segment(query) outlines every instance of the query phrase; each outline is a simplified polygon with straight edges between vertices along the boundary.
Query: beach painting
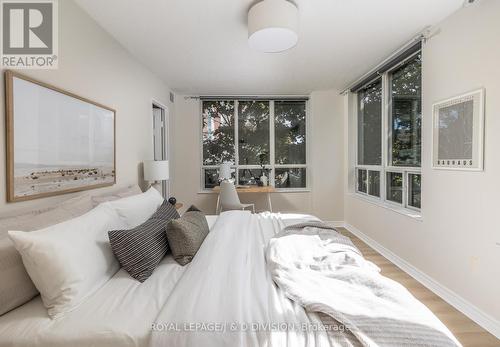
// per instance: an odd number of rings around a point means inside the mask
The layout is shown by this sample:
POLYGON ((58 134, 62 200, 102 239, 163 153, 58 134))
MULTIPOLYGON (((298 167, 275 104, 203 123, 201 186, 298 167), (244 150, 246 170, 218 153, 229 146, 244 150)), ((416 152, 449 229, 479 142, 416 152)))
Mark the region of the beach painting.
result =
POLYGON ((8 201, 19 201, 101 187, 114 184, 116 179, 115 162, 115 111, 104 106, 16 73, 8 72, 6 76, 8 100, 7 113, 8 177, 8 201))

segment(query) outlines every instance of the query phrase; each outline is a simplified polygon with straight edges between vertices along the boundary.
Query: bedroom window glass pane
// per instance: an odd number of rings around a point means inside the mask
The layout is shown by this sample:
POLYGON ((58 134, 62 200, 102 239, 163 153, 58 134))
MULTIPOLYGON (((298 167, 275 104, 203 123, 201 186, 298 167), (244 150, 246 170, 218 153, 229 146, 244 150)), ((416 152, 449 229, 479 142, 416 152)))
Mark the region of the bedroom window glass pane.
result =
MULTIPOLYGON (((210 189, 214 187, 219 185, 219 170, 214 168, 206 168, 208 169, 203 169, 204 184, 204 188, 210 189)), ((231 173, 231 177, 235 180, 235 173, 233 170, 231 173)))
POLYGON ((382 143, 382 81, 379 79, 358 92, 358 165, 381 165, 382 143))
POLYGON ((204 169, 204 187, 207 188, 212 188, 218 185, 218 170, 216 169, 204 169))
POLYGON ((225 161, 235 162, 234 129, 235 125, 234 116, 234 101, 202 101, 202 108, 203 156, 203 165, 217 165, 225 161))
POLYGON ((262 170, 260 169, 254 168, 256 169, 239 169, 238 172, 238 184, 241 185, 258 185, 258 183, 262 174, 262 170))
POLYGON ((362 169, 358 169, 357 180, 357 190, 360 192, 366 193, 367 191, 367 170, 362 169))
POLYGON ((409 185, 408 200, 408 205, 419 209, 421 208, 421 174, 417 174, 409 173, 408 175, 409 185))
POLYGON ((280 101, 275 101, 275 164, 306 164, 306 101, 280 101))
POLYGON ((239 101, 238 106, 238 143, 239 149, 238 156, 240 165, 252 165, 269 164, 270 160, 269 145, 269 101, 239 101))
POLYGON ((306 168, 275 168, 275 188, 306 188, 306 168))
POLYGON ((402 204, 403 200, 403 173, 387 172, 387 192, 386 196, 387 200, 402 204))
POLYGON ((368 174, 368 194, 372 196, 380 197, 380 172, 376 171, 369 171, 368 174))
POLYGON ((391 135, 391 162, 393 166, 420 167, 421 163, 421 122, 422 118, 421 109, 422 104, 421 95, 421 55, 419 54, 413 59, 396 70, 390 75, 391 85, 391 135))

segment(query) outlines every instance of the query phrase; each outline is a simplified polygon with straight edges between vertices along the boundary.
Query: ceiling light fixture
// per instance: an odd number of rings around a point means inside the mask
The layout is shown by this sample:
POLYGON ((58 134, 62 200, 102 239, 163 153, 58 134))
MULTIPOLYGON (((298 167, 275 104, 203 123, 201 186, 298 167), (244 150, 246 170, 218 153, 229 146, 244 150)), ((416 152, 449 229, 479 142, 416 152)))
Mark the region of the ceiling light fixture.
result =
POLYGON ((287 0, 263 0, 252 7, 248 13, 248 41, 251 48, 268 53, 275 53, 287 50, 295 46, 298 40, 298 10, 296 6, 287 0))

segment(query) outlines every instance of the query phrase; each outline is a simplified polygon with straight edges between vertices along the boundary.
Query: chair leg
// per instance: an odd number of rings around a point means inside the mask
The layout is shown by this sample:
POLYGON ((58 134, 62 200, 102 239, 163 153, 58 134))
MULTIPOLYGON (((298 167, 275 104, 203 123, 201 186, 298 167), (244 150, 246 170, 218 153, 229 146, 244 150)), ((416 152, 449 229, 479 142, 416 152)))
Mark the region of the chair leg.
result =
POLYGON ((220 214, 220 194, 218 194, 216 206, 216 215, 220 214))

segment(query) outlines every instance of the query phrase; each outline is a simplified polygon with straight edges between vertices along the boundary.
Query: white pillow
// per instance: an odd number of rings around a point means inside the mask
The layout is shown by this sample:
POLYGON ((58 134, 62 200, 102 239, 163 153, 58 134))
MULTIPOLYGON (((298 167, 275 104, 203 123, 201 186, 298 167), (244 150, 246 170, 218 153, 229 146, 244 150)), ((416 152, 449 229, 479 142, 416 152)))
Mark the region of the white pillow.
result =
POLYGON ((42 300, 51 318, 57 318, 75 308, 111 278, 119 269, 119 265, 112 252, 108 238, 108 231, 126 227, 123 221, 114 210, 106 206, 102 205, 77 218, 36 231, 29 232, 17 231, 9 231, 9 235, 15 247, 21 255, 25 267, 30 277, 41 295, 42 300))
POLYGON ((132 229, 146 221, 146 220, 152 216, 163 202, 164 200, 160 193, 154 188, 152 187, 144 193, 108 202, 102 203, 111 206, 125 222, 128 229, 132 229))
POLYGON ((133 185, 130 185, 126 187, 122 188, 114 189, 103 194, 98 195, 91 198, 94 207, 101 203, 112 201, 131 196, 143 193, 139 186, 137 184, 133 185))

